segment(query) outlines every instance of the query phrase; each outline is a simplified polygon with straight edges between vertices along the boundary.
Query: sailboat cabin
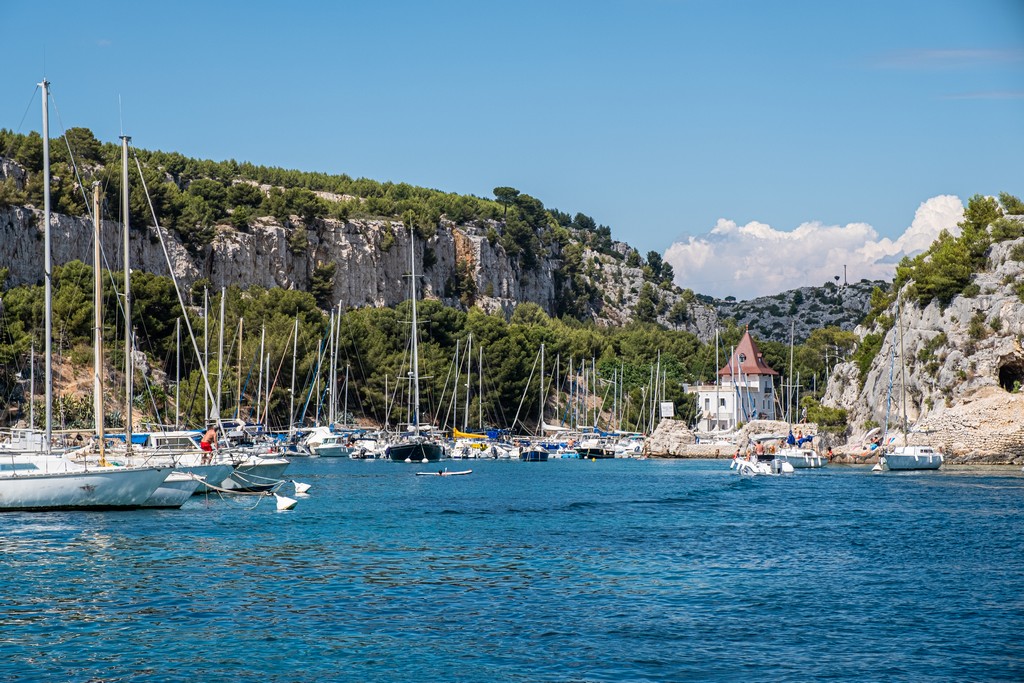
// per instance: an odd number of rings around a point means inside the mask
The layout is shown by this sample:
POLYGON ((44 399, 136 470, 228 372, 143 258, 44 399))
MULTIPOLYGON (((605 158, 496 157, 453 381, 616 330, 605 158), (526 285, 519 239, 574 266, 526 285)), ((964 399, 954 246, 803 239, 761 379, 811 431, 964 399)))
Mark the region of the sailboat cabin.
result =
POLYGON ((698 431, 707 432, 723 432, 735 429, 738 425, 756 419, 777 419, 776 398, 774 389, 777 372, 767 365, 759 348, 750 335, 750 331, 746 331, 726 363, 717 373, 718 380, 716 384, 690 387, 689 392, 697 394, 698 431))

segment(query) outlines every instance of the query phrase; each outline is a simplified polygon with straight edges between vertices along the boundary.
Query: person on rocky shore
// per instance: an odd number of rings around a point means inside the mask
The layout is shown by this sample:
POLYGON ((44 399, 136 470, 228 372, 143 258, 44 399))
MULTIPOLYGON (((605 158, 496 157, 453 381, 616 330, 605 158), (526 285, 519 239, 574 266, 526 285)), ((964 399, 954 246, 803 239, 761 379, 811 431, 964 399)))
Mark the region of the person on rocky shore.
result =
POLYGON ((858 457, 867 457, 880 447, 881 441, 881 436, 876 436, 868 443, 866 450, 860 452, 858 457))

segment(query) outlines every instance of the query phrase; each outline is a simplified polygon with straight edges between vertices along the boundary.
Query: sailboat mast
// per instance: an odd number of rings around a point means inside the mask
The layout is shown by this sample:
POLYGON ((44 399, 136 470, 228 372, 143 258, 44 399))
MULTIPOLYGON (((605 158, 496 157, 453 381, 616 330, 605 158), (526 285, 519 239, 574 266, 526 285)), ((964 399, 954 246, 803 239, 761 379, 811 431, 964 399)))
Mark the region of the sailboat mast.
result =
MULTIPOLYGON (((458 419, 457 415, 458 405, 458 393, 460 380, 459 376, 461 372, 460 355, 460 340, 457 338, 454 358, 455 378, 453 389, 452 412, 452 423, 454 428, 458 429, 458 419)), ((466 431, 464 426, 463 431, 466 431)))
POLYGON ((34 361, 34 342, 30 347, 30 379, 29 402, 29 427, 34 428, 34 388, 35 384, 34 361))
POLYGON ((270 355, 268 352, 265 362, 266 367, 265 398, 264 406, 262 416, 260 421, 265 432, 269 429, 269 417, 270 395, 271 372, 270 371, 270 355))
POLYGON ((179 316, 176 320, 175 332, 176 342, 176 365, 175 406, 175 430, 179 429, 180 421, 180 390, 181 368, 181 355, 180 351, 181 343, 181 319, 179 316))
POLYGON ((238 330, 238 347, 237 360, 238 368, 236 380, 236 419, 241 417, 242 399, 242 385, 243 331, 243 318, 240 316, 238 330))
POLYGON ((415 248, 413 227, 410 227, 410 255, 412 310, 412 346, 413 380, 414 385, 413 392, 412 423, 416 429, 416 433, 419 434, 419 405, 420 401, 419 386, 418 338, 418 328, 416 298, 415 248))
POLYGON ((465 407, 463 419, 463 431, 468 431, 468 420, 470 401, 472 354, 472 334, 471 332, 467 340, 466 363, 467 368, 466 379, 466 386, 465 407))
POLYGON ((902 306, 897 303, 897 321, 899 336, 899 341, 901 369, 901 392, 902 414, 902 425, 903 445, 908 447, 908 432, 906 402, 906 382, 905 378, 906 368, 906 364, 904 356, 904 350, 902 318, 902 306))
POLYGON ((93 252, 94 268, 94 403, 95 428, 99 453, 99 461, 101 466, 105 466, 104 416, 102 388, 102 369, 103 359, 102 336, 102 279, 100 270, 101 256, 101 242, 100 183, 96 180, 93 185, 94 221, 94 247, 93 252))
POLYGON ((343 421, 343 424, 349 424, 348 419, 348 393, 350 370, 350 363, 346 363, 346 372, 344 386, 344 395, 343 412, 341 417, 343 421))
POLYGON ((44 185, 44 286, 45 309, 44 324, 45 364, 45 448, 47 453, 51 450, 52 427, 52 380, 53 376, 52 361, 52 256, 50 214, 51 210, 48 105, 48 83, 45 79, 39 84, 42 88, 42 126, 44 185))
POLYGON ((738 428, 739 415, 738 410, 738 400, 739 396, 737 370, 735 366, 736 356, 736 350, 733 346, 730 353, 730 377, 733 388, 733 408, 732 423, 733 429, 738 428))
POLYGON ((620 399, 619 404, 618 425, 620 430, 622 430, 624 426, 625 407, 624 376, 624 361, 620 361, 619 378, 619 395, 620 399))
POLYGON ((299 322, 297 314, 294 326, 293 351, 293 357, 291 378, 290 395, 289 430, 289 437, 293 437, 295 428, 295 386, 297 347, 298 325, 299 322))
POLYGON ((263 369, 264 365, 265 333, 265 324, 261 329, 261 337, 259 357, 259 377, 257 391, 257 399, 256 420, 259 421, 262 413, 262 403, 264 374, 263 369))
POLYGON ((618 412, 618 368, 613 368, 612 397, 612 410, 611 419, 609 424, 610 428, 617 429, 616 424, 616 420, 618 412))
POLYGON ((545 346, 542 341, 540 348, 539 400, 539 410, 537 435, 543 437, 543 417, 544 401, 545 397, 544 392, 544 356, 545 346))
MULTIPOLYGON (((719 332, 716 326, 715 335, 715 385, 716 389, 715 408, 716 431, 720 425, 720 401, 719 397, 720 383, 720 376, 718 375, 719 355, 719 342, 718 338, 719 332)), ((710 414, 709 417, 709 431, 711 431, 710 420, 710 414)))
POLYGON ((329 319, 330 329, 328 339, 329 354, 327 388, 328 395, 327 416, 327 421, 329 427, 335 423, 336 419, 335 402, 336 404, 336 365, 335 342, 335 313, 332 307, 329 319))
MULTIPOLYGON (((204 340, 204 346, 202 362, 203 367, 204 381, 208 383, 209 364, 208 319, 209 305, 208 288, 204 288, 203 318, 204 326, 203 336, 204 340)), ((204 420, 210 420, 209 403, 209 397, 206 391, 204 391, 204 420)))
POLYGON ((478 345, 478 381, 479 385, 478 390, 478 427, 483 430, 484 423, 482 409, 483 377, 482 379, 482 346, 478 345))
POLYGON ((126 389, 125 398, 126 402, 125 413, 125 436, 126 450, 130 453, 132 449, 133 409, 133 382, 131 304, 130 265, 129 251, 130 239, 128 157, 128 144, 132 138, 128 136, 120 136, 122 143, 122 210, 123 232, 124 272, 124 307, 125 329, 125 385, 126 389))
MULTIPOLYGON (((794 363, 795 324, 795 320, 791 320, 791 334, 790 353, 789 376, 789 380, 791 383, 793 379, 794 363)), ((786 418, 788 423, 792 424, 791 414, 790 410, 792 403, 793 393, 793 387, 790 385, 790 390, 787 394, 787 401, 786 418)), ((793 412, 796 412, 794 407, 793 412)))
POLYGON ((220 410, 222 403, 222 384, 225 366, 224 357, 224 336, 225 314, 226 288, 222 286, 219 316, 218 355, 218 375, 215 406, 214 409, 214 417, 220 419, 220 410))

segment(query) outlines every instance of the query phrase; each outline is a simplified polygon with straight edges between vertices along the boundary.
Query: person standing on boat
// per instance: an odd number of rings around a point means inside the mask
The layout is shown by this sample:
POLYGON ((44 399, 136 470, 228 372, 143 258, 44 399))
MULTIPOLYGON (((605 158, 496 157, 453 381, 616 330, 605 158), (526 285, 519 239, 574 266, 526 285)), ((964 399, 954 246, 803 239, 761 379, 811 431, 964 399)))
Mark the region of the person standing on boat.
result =
POLYGON ((209 463, 212 459, 212 452, 217 443, 217 435, 215 423, 210 423, 206 432, 200 441, 200 447, 204 454, 202 460, 204 464, 209 463))
POLYGON ((755 455, 757 460, 760 460, 765 454, 765 448, 763 442, 758 441, 755 447, 755 455))

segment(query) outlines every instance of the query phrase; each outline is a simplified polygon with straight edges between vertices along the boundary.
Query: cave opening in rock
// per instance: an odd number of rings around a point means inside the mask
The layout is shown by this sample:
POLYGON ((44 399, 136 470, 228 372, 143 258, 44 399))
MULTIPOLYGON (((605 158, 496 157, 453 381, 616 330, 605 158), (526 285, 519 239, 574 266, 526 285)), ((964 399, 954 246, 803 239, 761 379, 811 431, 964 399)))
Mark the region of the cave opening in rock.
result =
POLYGON ((1008 392, 1019 391, 1024 387, 1024 360, 1020 359, 1013 359, 1001 365, 999 369, 999 385, 1008 392))

